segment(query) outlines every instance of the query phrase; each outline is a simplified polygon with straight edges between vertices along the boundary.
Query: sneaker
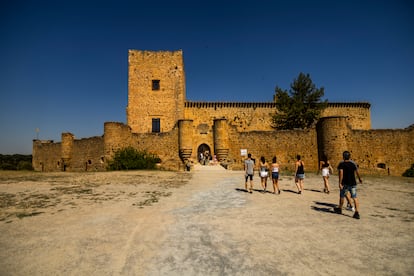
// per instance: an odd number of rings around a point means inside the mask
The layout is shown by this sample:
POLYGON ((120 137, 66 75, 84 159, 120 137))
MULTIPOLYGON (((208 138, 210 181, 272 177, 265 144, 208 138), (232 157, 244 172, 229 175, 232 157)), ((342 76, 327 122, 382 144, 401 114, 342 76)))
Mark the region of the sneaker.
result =
POLYGON ((358 219, 360 219, 360 216, 358 212, 355 212, 353 216, 353 218, 358 219))
POLYGON ((334 212, 338 214, 342 214, 342 209, 337 207, 334 207, 334 212))
POLYGON ((349 212, 350 211, 355 212, 355 208, 350 204, 348 204, 346 208, 349 212))

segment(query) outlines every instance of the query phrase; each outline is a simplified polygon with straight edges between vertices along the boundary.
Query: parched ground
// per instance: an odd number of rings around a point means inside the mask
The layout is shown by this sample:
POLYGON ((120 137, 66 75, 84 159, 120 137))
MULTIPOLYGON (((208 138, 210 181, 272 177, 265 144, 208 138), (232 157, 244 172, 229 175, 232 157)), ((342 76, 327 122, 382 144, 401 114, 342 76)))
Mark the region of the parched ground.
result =
POLYGON ((66 173, 0 172, 0 275, 351 275, 414 275, 414 179, 393 177, 367 177, 357 189, 361 204, 361 220, 352 219, 352 212, 344 210, 343 215, 333 214, 333 208, 338 202, 337 176, 331 176, 332 191, 329 195, 322 193, 323 183, 320 175, 306 174, 304 195, 297 195, 292 176, 282 174, 280 185, 283 192, 279 195, 259 192, 259 180, 256 174, 254 194, 244 192, 243 172, 225 170, 218 166, 198 166, 191 172, 142 171, 89 173, 66 173))

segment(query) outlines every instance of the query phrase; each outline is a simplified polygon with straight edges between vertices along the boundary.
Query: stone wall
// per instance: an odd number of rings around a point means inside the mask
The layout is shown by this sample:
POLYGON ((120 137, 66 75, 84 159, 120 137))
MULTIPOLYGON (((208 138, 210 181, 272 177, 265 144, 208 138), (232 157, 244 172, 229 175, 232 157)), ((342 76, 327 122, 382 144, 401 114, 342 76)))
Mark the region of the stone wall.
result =
POLYGON ((152 119, 160 119, 161 132, 167 132, 173 129, 177 121, 184 118, 185 86, 184 68, 182 51, 145 51, 129 50, 129 57, 128 95, 127 118, 127 123, 131 128, 132 132, 137 133, 145 133, 152 132, 152 119), (152 81, 159 81, 159 89, 153 90, 152 81))
POLYGON ((387 174, 401 176, 414 162, 414 127, 404 129, 398 129, 374 130, 364 131, 352 130, 349 138, 348 145, 352 158, 356 159, 363 173, 387 175, 387 174))
POLYGON ((330 102, 325 110, 321 113, 321 117, 342 116, 347 117, 347 124, 353 129, 367 130, 371 129, 370 103, 360 102, 362 103, 355 102, 357 103, 340 103, 330 102))
POLYGON ((190 119, 194 121, 194 125, 200 128, 204 126, 212 127, 214 119, 225 118, 227 119, 230 125, 235 126, 237 130, 241 132, 245 131, 262 130, 271 130, 271 119, 272 115, 275 111, 275 104, 270 102, 268 103, 230 103, 222 102, 224 103, 216 102, 185 102, 185 119, 190 119))
POLYGON ((229 133, 229 138, 230 144, 228 158, 233 169, 243 169, 243 161, 246 157, 241 155, 241 149, 246 149, 258 162, 261 156, 264 156, 267 161, 271 162, 272 158, 276 156, 280 165, 282 170, 294 171, 296 158, 298 154, 302 156, 302 160, 305 162, 307 171, 317 171, 317 162, 318 158, 317 151, 317 142, 315 129, 301 130, 267 131, 237 132, 234 127, 229 133))
POLYGON ((35 171, 61 171, 61 166, 62 150, 61 143, 56 143, 52 140, 33 140, 32 163, 32 165, 35 171))
POLYGON ((95 137, 85 138, 78 140, 74 141, 73 149, 73 153, 70 170, 73 171, 102 171, 107 169, 104 163, 104 141, 103 137, 95 137))
POLYGON ((37 140, 33 140, 33 159, 32 164, 35 171, 101 171, 105 170, 104 157, 104 146, 102 137, 91 137, 78 140, 74 138, 74 135, 70 133, 62 133, 62 142, 45 141, 37 140))
POLYGON ((166 169, 176 170, 180 169, 183 165, 179 157, 178 138, 178 128, 176 127, 172 130, 168 132, 158 133, 133 133, 131 128, 123 123, 111 122, 107 122, 104 126, 104 143, 105 161, 106 163, 113 158, 116 151, 123 148, 131 146, 140 151, 146 151, 149 153, 155 154, 161 159, 163 168, 166 169))
MULTIPOLYGON (((230 125, 235 126, 237 130, 241 132, 250 131, 258 131, 273 130, 272 125, 272 117, 276 110, 276 104, 272 102, 255 103, 225 102, 197 102, 187 101, 185 104, 185 119, 193 120, 195 126, 201 128, 212 127, 214 119, 225 118, 228 120, 230 125)), ((354 129, 362 129, 366 130, 371 128, 370 107, 370 103, 328 103, 328 106, 322 112, 322 117, 337 116, 345 116, 349 125, 354 129)))
POLYGON ((199 150, 208 149, 231 168, 240 169, 244 166, 240 150, 245 149, 257 159, 263 156, 270 161, 273 156, 277 156, 283 170, 293 171, 297 153, 301 155, 306 165, 306 171, 317 171, 319 157, 325 152, 334 166, 340 161, 344 150, 350 150, 353 158, 360 164, 361 171, 365 173, 400 175, 413 163, 414 149, 413 127, 403 130, 371 130, 370 103, 329 103, 317 125, 309 129, 278 131, 272 129, 272 116, 276 110, 276 103, 198 102, 186 101, 184 64, 182 51, 145 51, 129 50, 127 124, 112 122, 105 122, 103 136, 78 140, 70 133, 62 133, 62 142, 33 140, 33 168, 38 171, 83 171, 104 170, 116 151, 129 146, 155 154, 161 158, 163 168, 176 170, 183 168, 183 164, 190 158, 197 160, 199 150), (153 133, 153 119, 160 120, 160 133, 153 133))

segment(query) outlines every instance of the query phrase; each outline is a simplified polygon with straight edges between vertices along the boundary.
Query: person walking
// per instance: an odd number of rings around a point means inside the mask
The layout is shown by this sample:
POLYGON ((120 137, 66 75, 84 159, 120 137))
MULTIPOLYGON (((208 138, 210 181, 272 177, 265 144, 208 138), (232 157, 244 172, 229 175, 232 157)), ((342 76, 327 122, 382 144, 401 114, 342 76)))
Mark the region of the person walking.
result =
POLYGON ((295 164, 295 183, 298 190, 298 194, 302 194, 304 186, 304 180, 305 176, 304 167, 304 163, 301 159, 301 155, 297 155, 297 160, 295 164))
POLYGON ((264 193, 266 192, 267 184, 267 180, 269 176, 269 164, 268 164, 263 156, 262 155, 260 159, 259 170, 259 176, 260 174, 262 188, 264 193))
POLYGON ((330 164, 326 155, 327 154, 323 154, 319 164, 319 168, 321 171, 324 183, 324 193, 325 193, 329 194, 330 192, 329 177, 330 173, 332 170, 332 168, 330 164))
POLYGON ((271 169, 272 176, 271 174, 273 185, 273 194, 276 194, 276 190, 279 195, 281 193, 280 189, 278 185, 279 174, 280 172, 279 164, 277 163, 277 159, 275 155, 272 160, 271 169))
POLYGON ((254 162, 251 157, 251 154, 249 153, 247 158, 244 163, 245 179, 245 189, 250 193, 252 193, 253 189, 253 182, 254 166, 255 166, 254 162), (250 187, 248 190, 248 181, 250 178, 250 187))
POLYGON ((342 209, 344 202, 345 196, 346 198, 348 191, 351 195, 355 208, 355 212, 352 218, 360 219, 359 208, 359 202, 357 196, 357 184, 355 174, 358 178, 361 185, 362 184, 362 180, 358 171, 358 167, 356 163, 350 159, 351 155, 349 151, 343 151, 343 161, 339 163, 338 167, 339 177, 339 184, 340 194, 339 207, 335 208, 335 212, 342 215, 342 209))

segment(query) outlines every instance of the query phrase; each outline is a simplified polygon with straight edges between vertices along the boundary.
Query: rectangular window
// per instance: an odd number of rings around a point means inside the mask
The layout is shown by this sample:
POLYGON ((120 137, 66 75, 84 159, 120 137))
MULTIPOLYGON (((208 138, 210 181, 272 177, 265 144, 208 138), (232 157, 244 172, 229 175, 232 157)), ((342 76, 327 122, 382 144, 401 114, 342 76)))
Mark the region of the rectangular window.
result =
POLYGON ((158 118, 153 118, 152 121, 152 133, 159 133, 160 131, 160 119, 158 118))
POLYGON ((153 91, 157 91, 160 90, 160 80, 152 80, 152 89, 153 91))

